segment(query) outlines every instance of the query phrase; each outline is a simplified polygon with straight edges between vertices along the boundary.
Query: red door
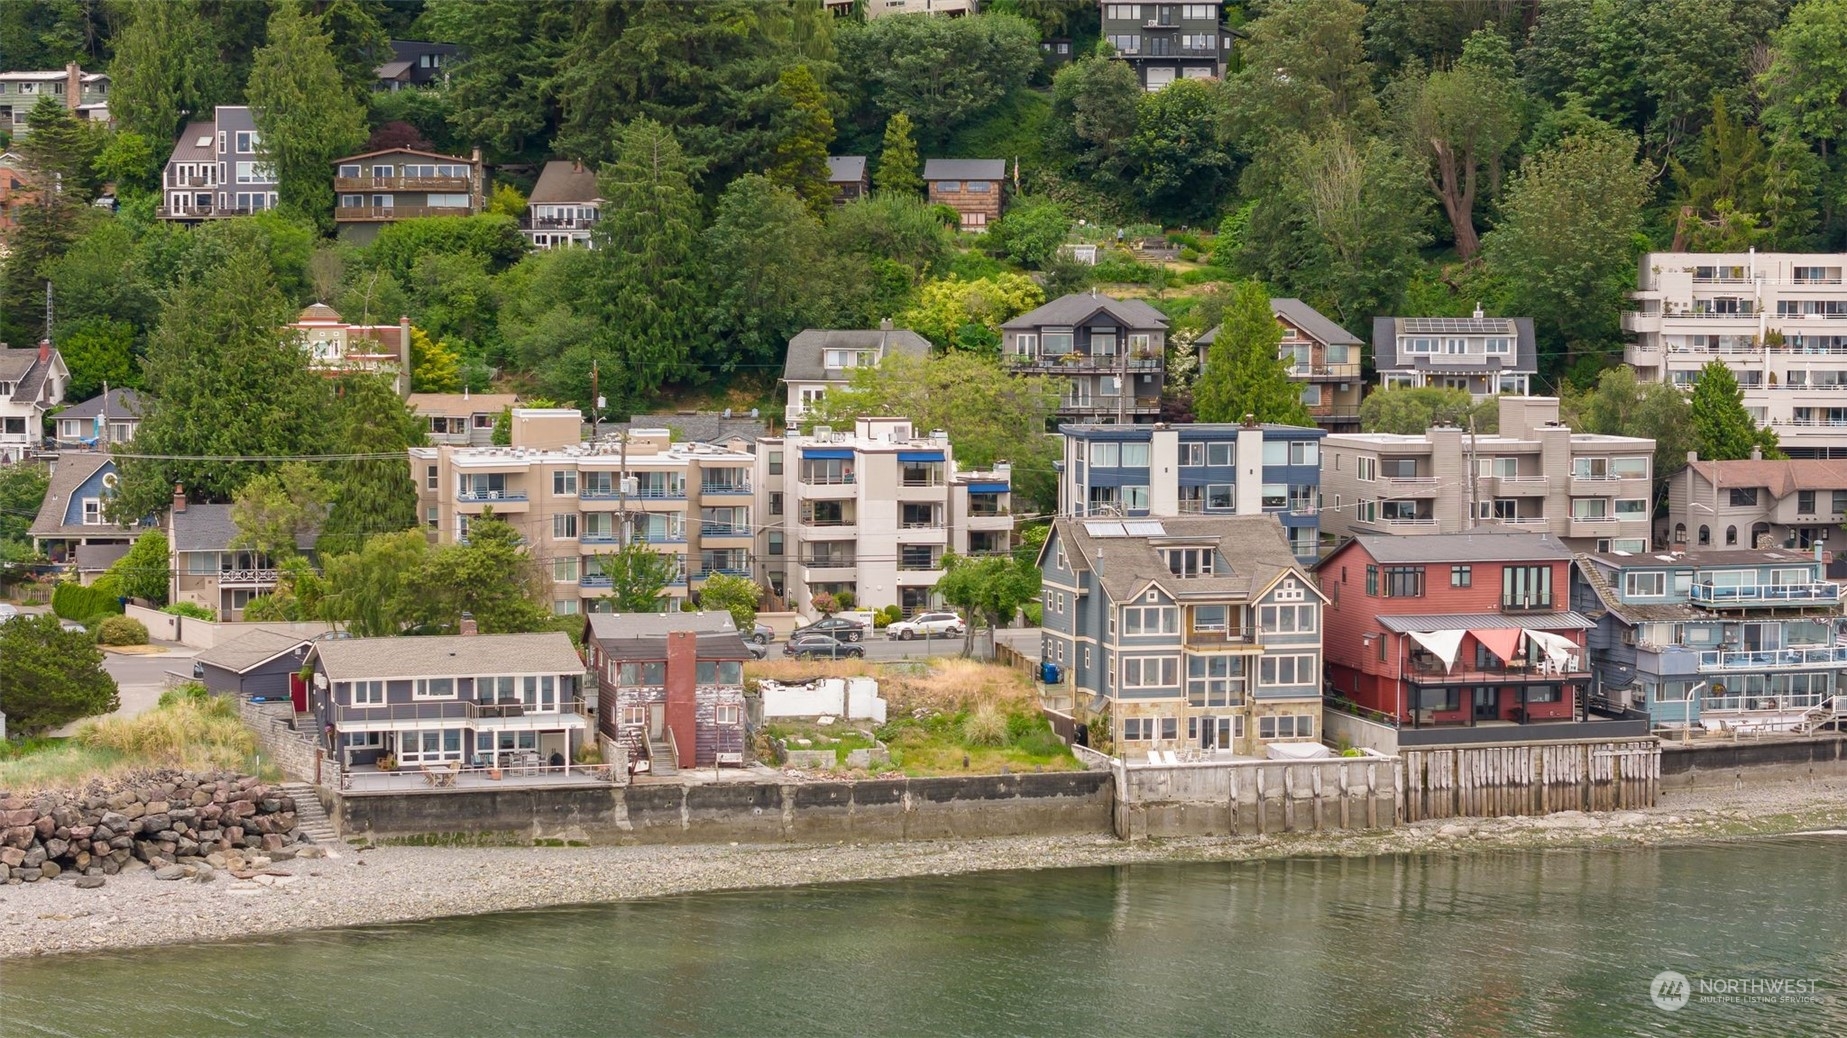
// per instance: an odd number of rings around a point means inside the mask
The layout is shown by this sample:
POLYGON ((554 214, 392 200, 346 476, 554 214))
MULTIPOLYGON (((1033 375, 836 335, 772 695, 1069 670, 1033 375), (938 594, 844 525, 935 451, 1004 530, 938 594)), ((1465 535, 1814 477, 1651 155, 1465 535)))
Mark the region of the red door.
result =
POLYGON ((289 676, 291 700, 296 713, 304 713, 308 710, 306 682, 298 672, 289 676))

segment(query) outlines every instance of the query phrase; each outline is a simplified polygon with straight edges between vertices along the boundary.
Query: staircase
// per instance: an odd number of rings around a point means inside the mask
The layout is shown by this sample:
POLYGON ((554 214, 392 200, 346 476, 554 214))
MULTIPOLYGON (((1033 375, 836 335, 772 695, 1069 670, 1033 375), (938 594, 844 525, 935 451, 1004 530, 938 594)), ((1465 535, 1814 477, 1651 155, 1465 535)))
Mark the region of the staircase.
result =
POLYGON ((1838 731, 1847 726, 1847 696, 1835 696, 1825 701, 1822 706, 1808 710, 1793 731, 1798 734, 1809 734, 1828 728, 1838 731))
POLYGON ((298 828, 317 844, 333 844, 339 842, 339 837, 325 811, 314 787, 305 783, 290 782, 281 784, 281 790, 295 801, 298 828))
POLYGON ((665 741, 649 735, 647 741, 650 764, 650 774, 657 777, 675 777, 678 773, 677 761, 670 745, 665 741))

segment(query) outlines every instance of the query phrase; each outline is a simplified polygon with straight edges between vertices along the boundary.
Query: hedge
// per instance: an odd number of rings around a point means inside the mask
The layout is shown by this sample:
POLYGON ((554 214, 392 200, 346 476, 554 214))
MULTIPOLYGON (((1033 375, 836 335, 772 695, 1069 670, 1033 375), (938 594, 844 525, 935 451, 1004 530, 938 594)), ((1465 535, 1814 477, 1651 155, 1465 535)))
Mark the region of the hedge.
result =
POLYGON ((123 609, 118 597, 98 588, 65 581, 55 587, 51 600, 53 612, 62 619, 85 622, 102 615, 121 614, 123 609))

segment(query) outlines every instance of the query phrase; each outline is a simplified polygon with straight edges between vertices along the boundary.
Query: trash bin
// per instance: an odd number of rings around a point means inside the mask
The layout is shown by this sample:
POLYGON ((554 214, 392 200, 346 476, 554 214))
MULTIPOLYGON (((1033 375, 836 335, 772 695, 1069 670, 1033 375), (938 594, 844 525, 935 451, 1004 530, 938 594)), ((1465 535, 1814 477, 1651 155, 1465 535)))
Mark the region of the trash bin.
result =
POLYGON ((1058 684, 1060 677, 1057 664, 1049 661, 1042 661, 1041 665, 1040 676, 1041 681, 1046 684, 1058 684))

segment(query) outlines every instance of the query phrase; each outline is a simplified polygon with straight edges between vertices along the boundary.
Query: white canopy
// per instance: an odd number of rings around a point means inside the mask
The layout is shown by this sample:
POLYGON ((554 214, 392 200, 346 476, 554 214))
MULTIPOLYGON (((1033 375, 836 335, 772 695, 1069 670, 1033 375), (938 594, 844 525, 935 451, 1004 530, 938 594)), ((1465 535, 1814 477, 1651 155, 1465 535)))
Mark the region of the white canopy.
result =
POLYGON ((1447 671, 1453 669, 1465 631, 1461 630, 1444 630, 1429 632, 1409 632, 1409 636, 1423 647, 1443 660, 1447 671))
POLYGON ((1526 630, 1526 634, 1538 651, 1532 654, 1536 656, 1543 654, 1547 669, 1560 670, 1568 669, 1573 661, 1579 647, 1568 638, 1542 631, 1526 630))

